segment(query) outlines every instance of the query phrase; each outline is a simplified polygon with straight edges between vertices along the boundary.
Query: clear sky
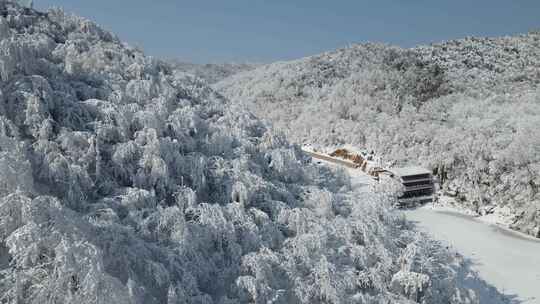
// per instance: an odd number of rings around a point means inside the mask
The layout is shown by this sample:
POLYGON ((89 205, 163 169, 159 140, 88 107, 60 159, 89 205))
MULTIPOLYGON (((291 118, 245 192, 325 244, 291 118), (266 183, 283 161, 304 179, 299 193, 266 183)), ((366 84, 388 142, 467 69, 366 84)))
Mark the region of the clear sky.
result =
POLYGON ((66 10, 91 19, 129 43, 141 47, 147 54, 164 58, 177 58, 183 61, 200 63, 211 62, 266 62, 298 58, 345 46, 351 43, 369 42, 383 42, 407 47, 467 36, 499 36, 524 32, 540 28, 540 0, 333 0, 171 0, 34 0, 36 9, 45 9, 52 6, 60 6, 66 10))

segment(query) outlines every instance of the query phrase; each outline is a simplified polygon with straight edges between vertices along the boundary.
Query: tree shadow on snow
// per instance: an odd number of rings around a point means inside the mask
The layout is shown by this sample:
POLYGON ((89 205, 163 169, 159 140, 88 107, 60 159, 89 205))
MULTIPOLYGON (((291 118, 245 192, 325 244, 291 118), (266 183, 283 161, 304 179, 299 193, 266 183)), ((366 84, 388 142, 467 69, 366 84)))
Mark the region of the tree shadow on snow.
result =
POLYGON ((452 266, 457 275, 457 279, 458 287, 465 289, 469 289, 474 290, 479 300, 479 304, 525 304, 530 302, 521 300, 518 295, 505 293, 505 290, 501 291, 481 278, 473 268, 477 263, 471 259, 458 255, 462 260, 460 264, 452 266))

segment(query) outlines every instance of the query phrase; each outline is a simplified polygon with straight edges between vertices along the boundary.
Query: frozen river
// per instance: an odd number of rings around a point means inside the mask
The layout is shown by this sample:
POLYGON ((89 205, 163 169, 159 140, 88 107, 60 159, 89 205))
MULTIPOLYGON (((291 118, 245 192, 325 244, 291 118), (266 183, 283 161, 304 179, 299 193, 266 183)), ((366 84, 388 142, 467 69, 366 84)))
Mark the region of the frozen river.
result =
POLYGON ((408 219, 416 223, 420 229, 452 247, 458 252, 473 262, 472 268, 477 271, 484 280, 494 286, 504 294, 517 296, 517 303, 540 303, 540 241, 476 220, 474 218, 457 213, 445 211, 439 211, 426 207, 404 211, 408 219))

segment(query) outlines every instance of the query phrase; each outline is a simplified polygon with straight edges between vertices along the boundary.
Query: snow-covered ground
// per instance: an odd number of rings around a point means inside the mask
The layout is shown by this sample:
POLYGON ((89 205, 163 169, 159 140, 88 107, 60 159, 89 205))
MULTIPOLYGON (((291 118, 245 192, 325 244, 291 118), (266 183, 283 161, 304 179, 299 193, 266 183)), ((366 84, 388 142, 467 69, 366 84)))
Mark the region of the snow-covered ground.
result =
POLYGON ((496 287, 505 294, 516 296, 520 303, 540 303, 540 241, 505 229, 498 226, 486 223, 469 216, 455 212, 438 210, 428 206, 411 210, 404 211, 408 219, 417 223, 419 228, 456 249, 459 253, 470 259, 473 264, 473 269, 477 270, 482 278, 496 287))

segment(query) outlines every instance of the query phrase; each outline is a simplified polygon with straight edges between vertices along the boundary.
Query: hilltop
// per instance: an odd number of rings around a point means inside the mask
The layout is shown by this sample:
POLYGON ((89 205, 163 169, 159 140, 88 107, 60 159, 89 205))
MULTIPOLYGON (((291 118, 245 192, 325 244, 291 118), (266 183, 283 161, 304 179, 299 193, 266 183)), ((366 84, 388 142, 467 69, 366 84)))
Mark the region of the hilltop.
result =
POLYGON ((284 132, 293 142, 323 147, 350 144, 376 151, 384 157, 389 165, 420 164, 434 171, 441 182, 444 194, 450 197, 454 204, 481 214, 505 207, 510 209, 513 215, 511 227, 540 238, 540 132, 537 127, 540 123, 540 32, 531 32, 523 35, 497 38, 478 38, 472 37, 408 49, 380 44, 361 44, 293 61, 275 63, 234 75, 215 84, 214 88, 236 103, 245 105, 258 116, 284 132))

